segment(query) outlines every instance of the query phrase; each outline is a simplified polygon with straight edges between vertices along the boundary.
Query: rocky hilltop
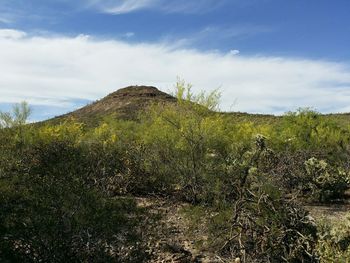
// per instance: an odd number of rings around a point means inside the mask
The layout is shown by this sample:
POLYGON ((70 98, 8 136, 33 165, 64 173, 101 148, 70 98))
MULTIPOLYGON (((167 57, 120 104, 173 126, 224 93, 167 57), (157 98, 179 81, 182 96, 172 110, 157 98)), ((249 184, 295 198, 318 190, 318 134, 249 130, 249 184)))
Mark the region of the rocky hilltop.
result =
POLYGON ((130 86, 118 90, 97 101, 77 110, 55 118, 55 120, 61 120, 67 118, 74 118, 82 121, 97 120, 106 116, 112 116, 123 119, 134 119, 140 111, 145 110, 152 104, 163 103, 176 103, 176 98, 166 93, 159 90, 155 87, 151 86, 130 86))

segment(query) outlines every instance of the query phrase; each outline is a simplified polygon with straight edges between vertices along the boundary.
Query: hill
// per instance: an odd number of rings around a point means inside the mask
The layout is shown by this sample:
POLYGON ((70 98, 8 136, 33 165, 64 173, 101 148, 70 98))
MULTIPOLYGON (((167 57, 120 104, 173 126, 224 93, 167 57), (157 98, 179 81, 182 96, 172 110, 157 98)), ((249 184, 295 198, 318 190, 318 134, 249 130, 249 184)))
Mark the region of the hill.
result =
MULTIPOLYGON (((101 120, 107 116, 125 120, 135 120, 140 112, 146 111, 149 106, 160 103, 166 104, 171 103, 176 103, 178 99, 171 95, 161 91, 157 88, 153 86, 143 86, 129 86, 118 90, 110 94, 103 98, 72 112, 47 120, 51 123, 59 123, 66 119, 74 119, 94 126, 101 120)), ((275 121, 280 118, 273 115, 263 114, 252 114, 240 112, 220 112, 230 120, 233 119, 240 122, 249 120, 255 123, 270 123, 275 121)))
POLYGON ((73 118, 88 123, 93 123, 97 122, 106 116, 110 116, 127 120, 136 118, 139 112, 147 109, 151 104, 166 103, 176 103, 176 98, 166 93, 159 90, 155 87, 151 86, 129 86, 118 90, 95 102, 77 110, 52 119, 55 122, 65 119, 73 118))

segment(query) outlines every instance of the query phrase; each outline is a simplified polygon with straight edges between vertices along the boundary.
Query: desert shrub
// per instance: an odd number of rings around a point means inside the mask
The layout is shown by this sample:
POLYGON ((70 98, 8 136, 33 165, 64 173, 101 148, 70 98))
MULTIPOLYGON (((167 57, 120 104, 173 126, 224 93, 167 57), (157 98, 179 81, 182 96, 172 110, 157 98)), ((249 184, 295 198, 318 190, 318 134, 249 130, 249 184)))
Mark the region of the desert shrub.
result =
POLYGON ((211 111, 219 111, 219 103, 221 96, 220 90, 216 89, 208 93, 203 91, 197 94, 191 91, 193 87, 191 83, 186 83, 182 78, 178 78, 173 95, 177 100, 179 104, 183 106, 187 106, 191 109, 195 108, 198 111, 206 112, 211 111))
POLYGON ((285 139, 289 144, 291 148, 299 149, 301 148, 306 149, 314 146, 314 138, 317 133, 317 127, 321 124, 322 116, 317 112, 313 110, 307 108, 305 109, 299 109, 295 112, 289 112, 285 114, 283 121, 283 135, 285 139))
POLYGON ((145 250, 140 244, 140 224, 143 220, 143 212, 137 208, 135 202, 130 199, 111 199, 97 188, 92 180, 96 167, 87 164, 91 162, 91 156, 87 155, 87 150, 64 140, 51 140, 47 142, 42 142, 32 145, 25 150, 18 154, 19 161, 12 165, 12 175, 0 181, 0 206, 2 212, 0 216, 0 261, 43 262, 113 262, 141 262, 147 258, 145 250))
POLYGON ((235 159, 240 160, 251 146, 251 138, 259 131, 272 133, 270 128, 262 125, 257 127, 252 123, 246 122, 237 124, 229 122, 220 114, 211 112, 217 105, 218 97, 215 92, 208 95, 202 94, 196 96, 191 93, 191 87, 180 83, 177 87, 176 97, 180 100, 178 104, 166 105, 155 105, 143 119, 143 133, 140 140, 144 148, 144 165, 146 178, 153 178, 152 185, 157 187, 156 191, 165 192, 177 191, 184 199, 193 203, 220 203, 219 199, 223 199, 235 193, 228 186, 236 183, 230 182, 238 179, 228 175, 234 173, 232 169, 241 169, 235 159))
POLYGON ((0 112, 0 128, 1 128, 22 127, 27 121, 31 113, 31 109, 28 104, 28 103, 24 101, 20 103, 18 103, 13 105, 11 112, 0 112))
POLYGON ((209 239, 204 245, 228 260, 239 257, 244 262, 317 262, 317 257, 315 252, 316 232, 316 226, 305 211, 292 200, 288 200, 275 182, 276 178, 264 172, 264 170, 270 161, 271 153, 266 144, 266 138, 261 135, 257 135, 250 150, 245 153, 241 159, 236 159, 231 168, 230 173, 225 176, 231 180, 225 183, 225 194, 232 193, 224 198, 219 197, 220 205, 210 205, 203 209, 194 209, 185 213, 193 220, 201 224, 206 223, 209 239), (206 216, 206 221, 200 218, 206 216))
POLYGON ((52 142, 52 141, 69 143, 69 144, 73 145, 77 144, 82 141, 84 133, 84 124, 82 123, 71 121, 66 121, 62 123, 55 125, 49 125, 49 124, 39 127, 34 131, 31 137, 30 143, 35 144, 43 144, 52 142))
POLYGON ((330 119, 313 110, 307 108, 305 109, 300 109, 295 112, 288 112, 283 118, 282 125, 279 127, 281 140, 283 142, 280 149, 295 150, 314 150, 324 152, 330 158, 334 160, 340 160, 344 161, 348 155, 347 145, 350 140, 350 131, 330 119))
MULTIPOLYGON (((314 246, 316 230, 314 225, 309 220, 306 212, 291 201, 286 199, 276 183, 276 178, 263 171, 273 162, 275 157, 266 144, 266 140, 264 136, 258 135, 255 139, 255 147, 244 155, 245 160, 241 161, 241 172, 239 188, 239 196, 233 203, 229 220, 225 220, 213 221, 213 229, 217 229, 217 221, 222 230, 221 237, 226 236, 222 241, 220 245, 220 250, 223 255, 228 255, 232 257, 241 257, 244 261, 265 262, 279 262, 283 261, 290 262, 313 262, 317 260, 314 254, 314 246), (221 226, 224 221, 227 227, 221 226)), ((227 216, 227 210, 222 214, 227 216)), ((217 217, 222 217, 221 212, 217 217)))
POLYGON ((0 129, 0 139, 2 143, 0 145, 0 178, 3 178, 9 176, 11 163, 12 164, 17 162, 16 156, 12 153, 17 152, 14 148, 14 144, 12 140, 11 141, 11 136, 6 130, 0 129))
POLYGON ((141 140, 142 134, 144 131, 142 125, 133 121, 117 120, 109 118, 105 118, 100 124, 92 129, 87 130, 84 134, 79 144, 90 150, 86 154, 89 160, 86 164, 86 167, 91 170, 89 167, 93 167, 93 180, 104 189, 103 191, 113 195, 130 194, 141 195, 153 192, 159 193, 157 183, 152 175, 148 174, 145 168, 145 148, 141 140))
MULTIPOLYGON (((315 156, 320 159, 325 158, 324 154, 320 152, 308 150, 302 150, 298 151, 275 151, 274 165, 271 167, 270 172, 276 179, 278 185, 284 189, 285 189, 286 193, 298 193, 299 195, 303 195, 303 189, 305 189, 305 185, 309 185, 310 179, 307 175, 306 177, 305 165, 305 161, 315 156)), ((307 192, 304 193, 307 194, 307 192)))
POLYGON ((343 197, 344 193, 347 189, 349 184, 349 177, 348 173, 341 169, 332 168, 328 165, 326 161, 317 159, 313 157, 305 161, 305 167, 307 176, 307 184, 305 184, 303 190, 311 192, 311 197, 321 202, 329 201, 329 200, 343 197))
POLYGON ((120 193, 130 193, 136 195, 159 194, 167 194, 167 182, 166 178, 161 178, 159 174, 154 174, 149 172, 146 167, 147 165, 145 160, 147 155, 146 150, 143 144, 138 142, 134 142, 126 144, 122 152, 121 161, 122 166, 118 175, 118 186, 120 193))
POLYGON ((277 152, 275 156, 275 161, 271 168, 270 173, 274 175, 278 179, 276 183, 285 190, 286 193, 296 195, 303 198, 304 201, 319 202, 328 202, 335 200, 343 199, 345 191, 349 186, 349 175, 344 165, 340 166, 336 163, 332 164, 326 160, 328 155, 323 152, 316 150, 301 150, 299 151, 295 151, 277 152))
POLYGON ((142 134, 141 126, 138 122, 126 120, 118 119, 107 116, 95 127, 87 129, 84 135, 84 141, 94 141, 103 142, 109 145, 116 143, 128 143, 139 139, 141 133, 142 134))
MULTIPOLYGON (((317 258, 314 250, 314 246, 316 239, 316 227, 310 222, 306 212, 301 208, 285 199, 274 197, 279 192, 275 188, 272 196, 265 192, 254 193, 236 201, 230 210, 219 211, 209 222, 210 235, 213 242, 211 245, 217 249, 218 253, 227 258, 241 258, 243 262, 317 262, 317 258)), ((267 187, 271 188, 271 185, 262 187, 267 187)))
POLYGON ((205 201, 209 183, 216 180, 216 176, 220 174, 216 172, 223 162, 225 162, 230 151, 230 147, 231 141, 229 137, 229 132, 220 115, 213 115, 199 111, 195 108, 191 108, 191 104, 184 105, 157 106, 151 114, 152 114, 145 122, 144 134, 142 139, 146 152, 145 166, 149 174, 153 175, 165 183, 164 187, 168 189, 176 189, 182 192, 184 198, 192 202, 198 202, 205 201))
POLYGON ((337 219, 331 220, 324 220, 319 223, 318 228, 318 237, 317 250, 320 257, 320 262, 325 263, 337 262, 342 263, 342 262, 347 263, 350 257, 350 219, 348 214, 344 220, 337 219))
POLYGON ((13 105, 11 112, 0 112, 0 126, 1 136, 6 138, 1 142, 6 145, 15 144, 17 148, 22 148, 27 141, 29 135, 31 131, 31 127, 24 124, 26 124, 31 113, 31 109, 26 101, 22 101, 24 102, 18 103, 13 105))

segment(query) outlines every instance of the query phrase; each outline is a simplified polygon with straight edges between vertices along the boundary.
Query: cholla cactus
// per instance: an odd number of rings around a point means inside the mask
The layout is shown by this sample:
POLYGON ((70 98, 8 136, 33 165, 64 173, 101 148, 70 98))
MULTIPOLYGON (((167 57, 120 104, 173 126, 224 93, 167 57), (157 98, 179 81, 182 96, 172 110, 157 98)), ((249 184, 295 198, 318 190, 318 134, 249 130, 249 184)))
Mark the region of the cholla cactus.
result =
POLYGON ((312 174, 317 175, 324 173, 326 171, 327 167, 328 164, 323 160, 318 160, 317 158, 313 157, 306 161, 305 162, 305 167, 308 174, 312 174))
POLYGON ((349 174, 340 169, 333 169, 328 165, 326 161, 317 159, 313 157, 305 162, 305 167, 306 171, 310 178, 310 182, 309 186, 312 192, 312 195, 317 196, 320 201, 325 201, 330 197, 341 197, 348 186, 349 182, 349 174))

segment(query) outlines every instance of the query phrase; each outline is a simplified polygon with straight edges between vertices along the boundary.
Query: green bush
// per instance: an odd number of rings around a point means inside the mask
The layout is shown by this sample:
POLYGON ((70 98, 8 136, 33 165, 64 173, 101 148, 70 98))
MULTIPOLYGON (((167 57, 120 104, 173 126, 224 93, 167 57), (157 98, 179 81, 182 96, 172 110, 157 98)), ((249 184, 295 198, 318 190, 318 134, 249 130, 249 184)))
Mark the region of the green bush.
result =
POLYGON ((270 162, 270 151, 267 147, 265 136, 257 135, 254 141, 254 146, 232 165, 230 179, 225 185, 225 194, 232 193, 223 199, 221 195, 218 200, 220 205, 206 207, 207 212, 203 213, 201 209, 195 209, 186 213, 191 219, 197 222, 201 221, 199 225, 205 222, 207 226, 209 239, 206 249, 212 250, 228 260, 238 258, 245 262, 317 262, 317 256, 315 252, 316 234, 316 227, 306 211, 292 201, 287 199, 276 185, 274 177, 264 173, 261 168, 265 162, 270 162), (208 215, 205 220, 199 218, 198 214, 203 216, 208 215))
MULTIPOLYGON (((144 212, 136 207, 135 202, 130 199, 110 198, 97 188, 93 179, 98 168, 91 164, 91 156, 87 155, 87 150, 65 141, 52 141, 30 146, 18 156, 19 161, 12 165, 13 174, 0 180, 0 207, 2 212, 0 216, 0 258, 2 262, 11 262, 15 260, 22 262, 127 262, 141 262, 147 259, 146 249, 142 245, 140 231, 141 226, 140 222, 144 221, 144 212)), ((99 158, 104 158, 100 154, 99 158)))
POLYGON ((308 184, 304 185, 304 190, 311 192, 311 197, 321 202, 325 202, 334 199, 343 197, 344 193, 347 189, 349 184, 349 175, 344 171, 340 169, 335 169, 331 167, 323 160, 319 160, 313 157, 306 161, 305 162, 305 168, 307 173, 308 179, 308 184))
POLYGON ((325 220, 321 221, 318 227, 318 237, 317 250, 320 257, 320 262, 325 263, 337 262, 341 263, 345 263, 349 261, 350 257, 350 218, 348 214, 344 220, 339 219, 329 220, 325 220))
POLYGON ((345 160, 346 156, 348 153, 347 145, 350 141, 350 130, 341 126, 341 125, 329 118, 328 118, 313 110, 307 109, 300 109, 295 112, 289 112, 283 117, 282 124, 279 128, 279 131, 283 147, 288 150, 306 150, 321 151, 328 155, 327 156, 333 160, 345 160))

